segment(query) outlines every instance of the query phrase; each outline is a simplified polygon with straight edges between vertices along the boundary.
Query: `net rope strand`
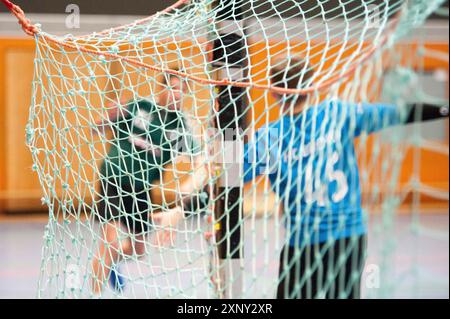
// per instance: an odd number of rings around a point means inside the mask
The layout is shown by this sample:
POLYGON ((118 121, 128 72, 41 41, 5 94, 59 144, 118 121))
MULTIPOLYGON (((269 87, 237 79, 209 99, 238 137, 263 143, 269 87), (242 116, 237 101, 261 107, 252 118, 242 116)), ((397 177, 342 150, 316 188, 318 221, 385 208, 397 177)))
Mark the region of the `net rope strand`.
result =
MULTIPOLYGON (((218 86, 231 86, 243 88, 251 88, 261 90, 267 90, 279 94, 293 94, 304 95, 328 89, 335 84, 352 76, 359 67, 370 59, 376 53, 378 49, 386 45, 397 27, 401 17, 402 9, 396 15, 390 29, 384 36, 377 46, 373 46, 358 62, 354 63, 344 72, 339 75, 329 78, 317 85, 302 89, 288 89, 275 86, 246 82, 238 82, 227 79, 219 80, 206 79, 180 71, 172 70, 150 65, 136 60, 111 53, 94 50, 68 43, 46 35, 41 36, 51 42, 61 46, 82 52, 115 59, 119 59, 131 64, 151 70, 182 77, 202 84, 206 84, 218 86)), ((22 9, 8 0, 1 0, 11 11, 18 19, 23 29, 28 35, 33 36, 39 32, 38 28, 32 24, 26 17, 22 9)), ((128 25, 110 29, 110 31, 120 30, 132 26, 144 23, 159 15, 157 14, 128 25)), ((191 0, 182 0, 171 6, 159 13, 166 13, 180 6, 189 2, 191 0)), ((98 34, 110 32, 106 30, 98 34)))
POLYGON ((26 18, 24 11, 17 5, 8 0, 1 0, 4 5, 6 6, 9 11, 17 17, 18 21, 22 28, 25 33, 30 36, 33 36, 38 33, 38 28, 34 25, 32 24, 30 20, 26 18))
MULTIPOLYGON (((12 13, 17 17, 25 33, 31 36, 39 32, 37 27, 31 24, 31 21, 26 18, 25 14, 21 8, 17 5, 8 0, 1 0, 7 8, 12 13)), ((142 24, 161 14, 167 13, 189 2, 191 0, 178 0, 177 2, 163 10, 155 14, 140 20, 135 21, 129 24, 124 25, 114 28, 107 29, 97 33, 98 35, 107 34, 105 33, 121 30, 125 28, 142 24)), ((89 35, 79 36, 79 38, 88 37, 89 35)))

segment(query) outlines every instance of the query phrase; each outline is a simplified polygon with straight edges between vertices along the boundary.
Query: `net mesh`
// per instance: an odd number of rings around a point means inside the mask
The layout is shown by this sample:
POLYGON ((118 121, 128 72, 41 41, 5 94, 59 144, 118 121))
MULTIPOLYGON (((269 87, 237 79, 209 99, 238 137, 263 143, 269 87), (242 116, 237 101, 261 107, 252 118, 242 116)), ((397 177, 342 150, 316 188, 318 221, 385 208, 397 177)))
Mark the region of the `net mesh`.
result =
MULTIPOLYGON (((45 230, 38 296, 56 298, 182 298, 272 298, 277 295, 288 298, 352 297, 363 275, 363 287, 383 281, 382 288, 362 292, 368 297, 395 295, 391 261, 395 245, 395 219, 401 205, 413 193, 411 226, 423 233, 419 218, 420 194, 426 190, 430 196, 448 200, 448 191, 424 186, 420 180, 420 160, 406 173, 403 164, 409 153, 419 154, 424 143, 419 134, 395 130, 387 134, 370 134, 404 121, 408 99, 437 102, 417 86, 416 75, 426 57, 448 64, 448 55, 422 43, 401 42, 443 4, 441 0, 385 1, 225 1, 196 0, 184 1, 164 12, 126 26, 84 36, 55 37, 40 30, 36 36, 35 73, 27 139, 44 194, 41 202, 49 207, 49 221, 45 230), (367 222, 375 225, 373 240, 379 248, 380 257, 373 269, 365 272, 367 222)), ((438 144, 433 150, 448 159, 448 150, 438 144)))

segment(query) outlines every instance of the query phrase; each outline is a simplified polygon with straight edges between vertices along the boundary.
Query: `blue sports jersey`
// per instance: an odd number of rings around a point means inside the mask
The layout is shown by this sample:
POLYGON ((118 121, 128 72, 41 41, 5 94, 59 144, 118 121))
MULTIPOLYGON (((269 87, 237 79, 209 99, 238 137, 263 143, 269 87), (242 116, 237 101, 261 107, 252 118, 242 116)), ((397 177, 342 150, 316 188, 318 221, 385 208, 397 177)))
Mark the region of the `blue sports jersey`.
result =
POLYGON ((403 117, 397 106, 378 104, 355 104, 338 101, 326 101, 315 107, 310 108, 294 116, 287 115, 278 120, 260 129, 252 140, 244 147, 244 182, 248 182, 260 175, 268 174, 272 189, 278 194, 284 206, 284 212, 290 214, 286 220, 286 226, 291 246, 318 243, 365 234, 368 230, 361 205, 361 190, 358 166, 353 139, 364 133, 370 134, 388 126, 399 124, 403 117))

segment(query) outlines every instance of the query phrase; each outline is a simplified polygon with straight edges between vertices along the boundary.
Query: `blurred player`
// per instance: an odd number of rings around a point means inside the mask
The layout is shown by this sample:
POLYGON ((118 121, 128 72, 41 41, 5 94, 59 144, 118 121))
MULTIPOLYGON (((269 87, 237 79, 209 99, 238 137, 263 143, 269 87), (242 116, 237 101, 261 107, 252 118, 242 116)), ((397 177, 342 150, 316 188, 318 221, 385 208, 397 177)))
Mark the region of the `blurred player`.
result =
MULTIPOLYGON (((133 256, 138 258, 145 255, 145 238, 151 229, 151 214, 159 208, 152 204, 151 191, 157 186, 157 181, 161 179, 164 166, 177 161, 176 157, 186 155, 186 160, 190 162, 192 155, 199 155, 199 150, 194 144, 181 109, 182 97, 186 86, 177 76, 165 75, 164 89, 160 94, 157 105, 146 100, 132 101, 126 105, 118 104, 109 111, 107 120, 99 123, 99 129, 103 130, 108 129, 112 131, 113 138, 108 141, 110 149, 100 168, 100 191, 97 207, 100 224, 101 240, 92 264, 93 274, 93 291, 97 294, 101 293, 105 281, 109 278, 111 284, 118 292, 123 290, 124 281, 117 268, 123 258, 133 256)), ((174 208, 168 212, 163 220, 161 214, 157 221, 165 222, 173 212, 182 213, 181 208, 174 208)), ((192 184, 188 182, 181 186, 183 192, 189 192, 192 184)), ((167 236, 158 238, 168 240, 167 236)))
MULTIPOLYGON (((448 116, 448 109, 430 105, 401 107, 393 105, 361 103, 357 104, 335 100, 326 100, 314 107, 308 107, 309 97, 304 95, 272 94, 282 107, 283 115, 278 121, 271 123, 257 132, 255 139, 245 146, 244 173, 244 182, 249 182, 268 171, 272 188, 283 199, 284 211, 288 215, 286 226, 288 241, 281 254, 277 298, 360 298, 360 283, 366 256, 367 232, 367 223, 361 204, 361 188, 354 143, 354 139, 362 134, 371 134, 390 126, 434 119, 448 116)), ((289 89, 303 88, 310 84, 314 74, 303 60, 292 58, 287 62, 280 64, 271 70, 273 86, 289 89)))
MULTIPOLYGON (((272 94, 281 106, 282 118, 262 128, 255 134, 255 138, 244 146, 244 183, 253 182, 259 175, 268 174, 272 188, 283 202, 284 212, 287 216, 286 229, 286 243, 280 257, 279 282, 276 298, 359 298, 361 278, 366 257, 367 233, 367 222, 362 209, 360 181, 354 143, 354 139, 363 134, 371 134, 394 125, 448 117, 448 108, 431 105, 409 105, 402 108, 394 105, 358 103, 358 104, 335 100, 326 100, 314 107, 308 107, 309 97, 305 95, 272 94)), ((288 89, 296 89, 307 86, 312 80, 314 74, 302 59, 291 58, 288 62, 280 64, 271 70, 273 86, 288 89)), ((206 237, 210 238, 212 234, 207 232, 206 237)), ((181 214, 174 213, 179 219, 181 214)), ((175 217, 170 222, 177 222, 175 217)))

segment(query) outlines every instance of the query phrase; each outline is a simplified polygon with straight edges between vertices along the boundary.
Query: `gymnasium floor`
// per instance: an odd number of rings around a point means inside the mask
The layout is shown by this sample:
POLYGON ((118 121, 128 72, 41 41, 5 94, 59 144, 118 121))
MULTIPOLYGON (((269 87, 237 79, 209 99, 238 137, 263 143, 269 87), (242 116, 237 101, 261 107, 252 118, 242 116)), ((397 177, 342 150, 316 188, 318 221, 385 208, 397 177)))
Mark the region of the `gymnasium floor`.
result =
MULTIPOLYGON (((395 240, 379 240, 380 232, 378 219, 370 225, 369 257, 367 264, 385 269, 386 265, 382 265, 381 254, 391 256, 387 260, 389 271, 381 275, 380 288, 368 288, 363 283, 363 295, 368 298, 378 297, 407 298, 449 298, 449 217, 447 213, 429 212, 420 216, 419 228, 412 228, 411 216, 405 215, 399 215, 395 222, 395 240)), ((23 219, 16 218, 0 220, 0 250, 1 254, 0 283, 0 298, 36 298, 41 255, 41 248, 45 223, 45 218, 23 219)), ((258 283, 262 289, 255 287, 254 291, 265 291, 264 295, 270 295, 273 288, 270 283, 277 271, 277 256, 270 256, 269 270, 262 277, 266 279, 258 283)), ((181 281, 190 281, 193 273, 181 274, 181 281)), ((147 291, 140 292, 134 291, 133 295, 145 298, 147 291)), ((128 265, 129 272, 137 272, 136 265, 128 265)), ((206 297, 201 292, 197 297, 206 297)), ((262 223, 262 219, 255 222, 262 223)))

